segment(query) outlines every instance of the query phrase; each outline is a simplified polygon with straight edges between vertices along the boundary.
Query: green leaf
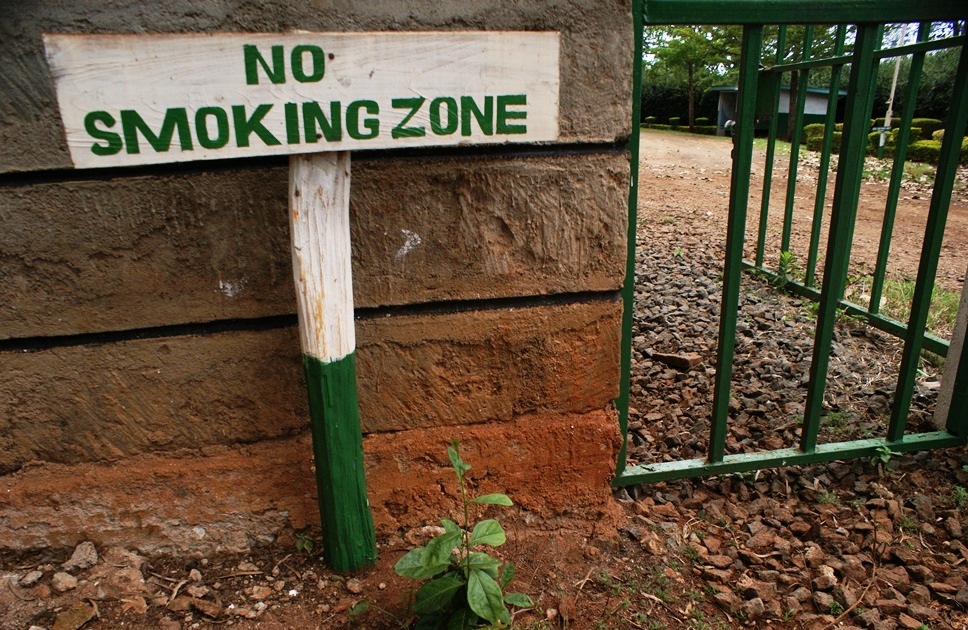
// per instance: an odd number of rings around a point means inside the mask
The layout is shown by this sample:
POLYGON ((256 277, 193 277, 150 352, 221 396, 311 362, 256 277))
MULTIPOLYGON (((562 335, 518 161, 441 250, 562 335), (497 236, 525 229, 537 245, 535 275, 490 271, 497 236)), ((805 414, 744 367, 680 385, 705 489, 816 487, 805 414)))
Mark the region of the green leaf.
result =
POLYGON ((528 608, 534 606, 533 600, 527 595, 523 593, 511 593, 504 595, 504 602, 511 605, 522 608, 528 608))
POLYGON ((506 535, 500 524, 495 520, 491 519, 487 519, 476 524, 472 532, 470 541, 469 542, 470 546, 481 544, 496 547, 506 543, 506 535))
POLYGON ((508 562, 504 567, 501 572, 500 577, 500 584, 502 589, 508 586, 509 583, 513 580, 515 573, 514 567, 512 563, 508 562))
POLYGON ((363 599, 350 608, 348 612, 351 617, 359 616, 366 612, 369 608, 369 603, 367 599, 363 599))
POLYGON ((501 565, 497 559, 491 558, 488 554, 481 552, 471 552, 461 565, 469 569, 478 569, 484 571, 493 578, 497 578, 497 568, 501 565))
POLYGON ((460 528, 457 524, 452 521, 448 519, 442 519, 441 523, 443 527, 447 533, 455 535, 459 537, 462 533, 460 528))
POLYGON ((472 499, 472 502, 490 505, 513 506, 513 502, 506 495, 498 493, 491 494, 485 495, 472 499))
POLYGON ((453 600, 454 596, 465 584, 464 580, 451 576, 443 576, 430 581, 423 585, 416 593, 414 611, 418 614, 423 615, 436 612, 444 608, 453 600))
POLYGON ((412 550, 402 557, 394 566, 394 570, 399 576, 415 579, 427 579, 446 569, 449 563, 449 556, 444 563, 436 562, 428 562, 429 560, 426 548, 419 547, 412 550))
POLYGON ((461 458, 458 451, 459 443, 455 438, 448 448, 448 454, 453 467, 458 476, 459 480, 462 480, 465 472, 471 469, 471 466, 465 463, 461 458))
POLYGON ((447 630, 468 630, 476 627, 479 620, 479 616, 466 607, 461 607, 453 612, 448 619, 447 630))
POLYGON ((443 619, 439 614, 432 614, 430 615, 422 616, 419 618, 414 626, 413 630, 440 630, 443 619))
POLYGON ((467 599, 471 610, 491 623, 496 624, 500 622, 510 624, 510 615, 504 604, 502 593, 496 581, 481 570, 474 569, 470 571, 467 594, 467 599))
POLYGON ((427 543, 424 559, 424 566, 429 569, 432 566, 444 565, 445 566, 449 564, 452 551, 459 541, 461 536, 460 529, 456 527, 456 531, 449 531, 445 525, 445 533, 438 536, 427 543))

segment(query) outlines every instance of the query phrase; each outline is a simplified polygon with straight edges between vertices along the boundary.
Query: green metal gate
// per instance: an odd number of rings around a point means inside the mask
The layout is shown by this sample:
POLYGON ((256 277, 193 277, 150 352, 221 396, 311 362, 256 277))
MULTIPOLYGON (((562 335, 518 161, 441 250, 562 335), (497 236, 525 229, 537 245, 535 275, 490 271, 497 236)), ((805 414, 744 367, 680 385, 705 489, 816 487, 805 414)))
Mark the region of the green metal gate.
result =
MULTIPOLYGON (((627 442, 620 453, 615 486, 858 457, 873 457, 886 450, 902 452, 968 444, 968 342, 961 347, 953 389, 944 430, 916 433, 905 432, 921 350, 946 356, 949 344, 925 330, 963 137, 968 123, 968 51, 964 35, 930 40, 930 22, 968 19, 968 6, 948 0, 749 0, 712 2, 704 0, 642 0, 634 3, 637 47, 634 68, 633 134, 629 144, 634 181, 630 194, 629 247, 624 302, 621 397, 618 401, 621 428, 627 442), (642 27, 647 24, 743 24, 743 33, 730 194, 711 429, 705 458, 632 466, 626 464, 633 327, 642 43, 642 27), (830 97, 835 105, 841 68, 849 66, 846 103, 821 286, 816 288, 821 224, 834 130, 834 107, 829 107, 822 140, 820 173, 804 281, 785 281, 787 288, 819 303, 800 444, 784 449, 740 454, 725 453, 741 274, 744 268, 775 277, 784 271, 763 264, 781 74, 798 73, 803 87, 811 69, 831 67, 830 97), (933 188, 909 321, 899 322, 878 313, 905 157, 911 139, 908 132, 914 107, 906 107, 897 136, 894 161, 870 301, 864 306, 843 300, 865 157, 868 146, 877 66, 880 60, 912 55, 906 103, 914 101, 926 52, 953 47, 960 48, 959 63, 933 188), (903 352, 886 434, 876 438, 821 444, 817 442, 837 310, 865 320, 867 324, 903 339, 903 352), (789 25, 839 24, 833 57, 811 58, 809 25, 799 62, 782 64, 762 57, 764 27, 779 24, 779 41, 789 25), (753 134, 758 101, 772 103, 759 232, 753 261, 743 260, 753 153, 753 134), (881 48, 885 23, 920 23, 918 43, 891 48, 881 48)), ((795 115, 781 251, 789 251, 804 103, 801 89, 795 115)))

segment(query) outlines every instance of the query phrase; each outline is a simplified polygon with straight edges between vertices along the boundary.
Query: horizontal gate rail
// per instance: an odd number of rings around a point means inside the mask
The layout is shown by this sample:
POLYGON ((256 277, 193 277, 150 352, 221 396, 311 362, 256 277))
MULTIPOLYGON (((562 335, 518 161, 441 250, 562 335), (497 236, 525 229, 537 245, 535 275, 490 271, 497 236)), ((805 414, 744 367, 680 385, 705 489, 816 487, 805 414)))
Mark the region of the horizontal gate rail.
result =
POLYGON ((672 479, 746 472, 765 468, 789 466, 865 457, 873 458, 884 453, 885 448, 894 453, 957 446, 965 443, 964 437, 946 431, 911 434, 896 442, 889 442, 881 437, 836 443, 818 444, 813 452, 807 453, 795 448, 790 448, 761 452, 727 455, 719 462, 710 462, 704 458, 639 465, 627 468, 618 481, 618 485, 631 485, 646 482, 656 482, 672 479))
POLYGON ((644 0, 644 21, 652 25, 675 24, 823 24, 946 21, 965 18, 965 9, 955 0, 699 0, 644 0))

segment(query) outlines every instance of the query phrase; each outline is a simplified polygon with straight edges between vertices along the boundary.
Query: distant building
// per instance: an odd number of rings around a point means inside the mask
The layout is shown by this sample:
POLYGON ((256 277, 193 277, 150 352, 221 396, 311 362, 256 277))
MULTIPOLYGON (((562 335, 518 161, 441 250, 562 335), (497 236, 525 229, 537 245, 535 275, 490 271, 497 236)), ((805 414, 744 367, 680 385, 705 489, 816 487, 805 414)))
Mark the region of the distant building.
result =
MULTIPOLYGON (((727 121, 736 121, 736 113, 738 90, 737 86, 715 86, 707 91, 719 94, 717 125, 717 135, 725 135, 727 127, 727 121)), ((807 95, 804 113, 804 124, 823 123, 827 112, 829 90, 824 88, 807 88, 807 95)), ((772 105, 768 96, 772 94, 772 90, 764 89, 765 85, 758 88, 756 130, 767 130, 769 123, 769 117, 772 105)), ((778 129, 782 135, 788 124, 791 86, 782 85, 778 111, 778 129)), ((848 93, 842 90, 838 94, 838 101, 848 93)))

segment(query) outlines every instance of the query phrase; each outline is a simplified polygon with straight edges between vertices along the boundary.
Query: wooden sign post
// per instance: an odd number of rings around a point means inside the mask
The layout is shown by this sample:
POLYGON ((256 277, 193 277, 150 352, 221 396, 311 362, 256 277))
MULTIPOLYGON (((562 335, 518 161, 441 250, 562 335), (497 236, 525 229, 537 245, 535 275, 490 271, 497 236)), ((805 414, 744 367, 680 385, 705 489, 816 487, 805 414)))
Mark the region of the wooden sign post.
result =
POLYGON ((44 35, 44 39, 71 158, 76 168, 97 168, 285 154, 290 156, 290 213, 293 267, 304 369, 308 391, 324 554, 333 569, 343 573, 374 562, 376 553, 374 527, 367 499, 357 396, 349 224, 350 150, 553 141, 558 138, 558 33, 492 32, 452 33, 339 33, 167 35, 44 35))

